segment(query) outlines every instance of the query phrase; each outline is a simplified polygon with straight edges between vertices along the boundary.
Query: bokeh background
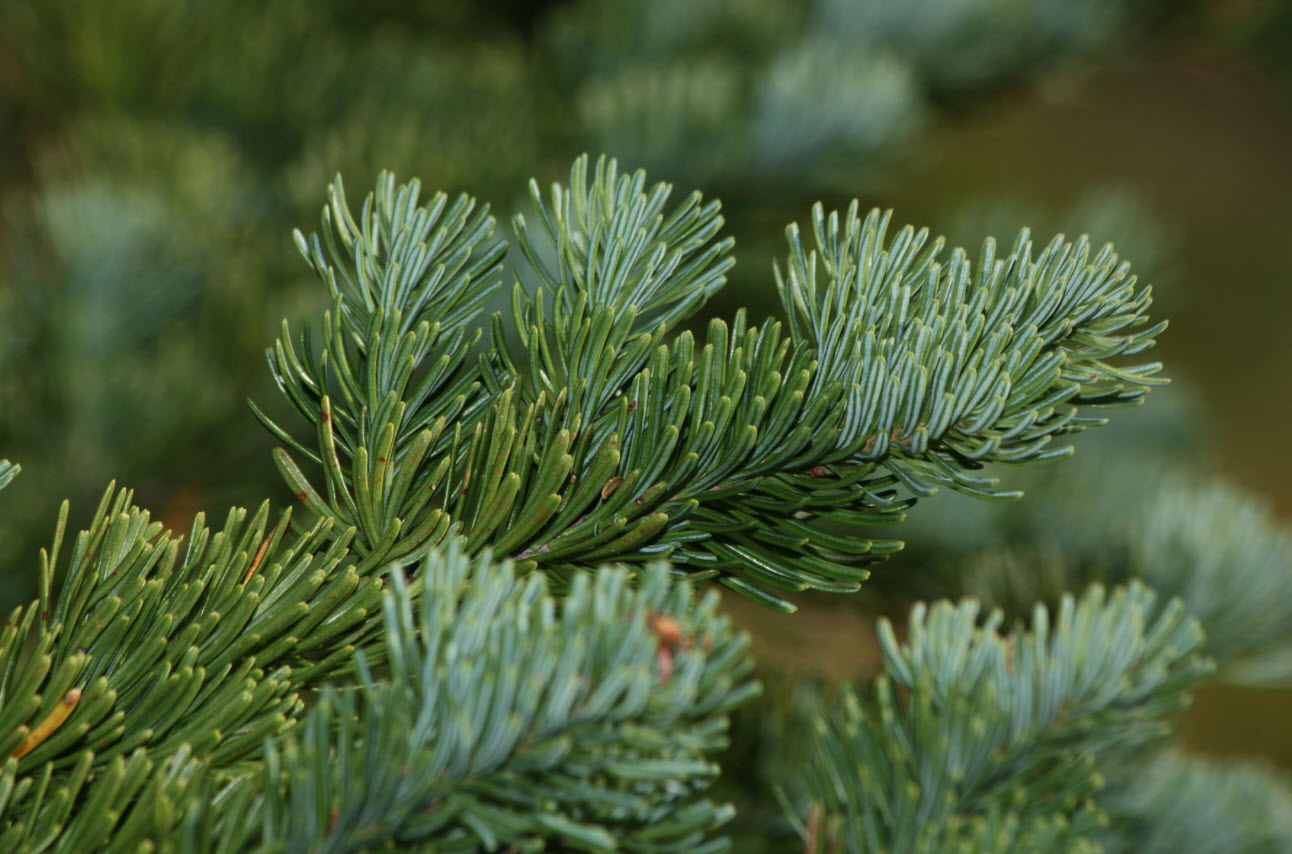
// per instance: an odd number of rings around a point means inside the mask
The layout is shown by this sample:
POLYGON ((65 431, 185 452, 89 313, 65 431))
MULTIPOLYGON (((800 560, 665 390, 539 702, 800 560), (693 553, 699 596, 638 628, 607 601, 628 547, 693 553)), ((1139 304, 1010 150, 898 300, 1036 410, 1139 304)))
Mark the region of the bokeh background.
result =
MULTIPOLYGON (((1002 511, 939 495, 902 531, 912 550, 878 568, 869 594, 848 600, 805 597, 810 618, 773 616, 733 602, 767 669, 814 670, 833 680, 873 670, 872 616, 916 597, 964 592, 957 568, 1002 543, 1023 549, 1022 574, 1102 538, 1135 502, 1153 501, 1160 482, 1134 473, 1169 469, 1186 478, 1223 478, 1276 528, 1292 523, 1292 274, 1292 5, 1269 0, 597 0, 401 2, 397 0, 0 0, 0 452, 25 470, 0 496, 0 604, 6 608, 34 594, 39 548, 49 541, 61 500, 71 499, 73 525, 88 518, 109 479, 135 487, 138 501, 182 529, 195 511, 287 498, 269 459, 272 442, 245 409, 248 397, 281 414, 262 356, 282 317, 298 322, 317 313, 323 298, 296 254, 289 232, 316 224, 327 181, 339 171, 356 197, 382 168, 488 201, 503 219, 526 206, 526 179, 559 180, 579 152, 608 153, 656 178, 722 198, 740 262, 712 313, 750 304, 756 315, 776 313, 771 267, 789 220, 805 221, 812 202, 892 207, 897 221, 925 225, 972 249, 991 233, 1007 243, 1022 226, 1113 242, 1154 285, 1170 327, 1158 349, 1176 383, 1105 430, 1081 437, 1076 461, 1017 478, 1041 497, 1002 511)), ((1205 689, 1181 724, 1187 743, 1207 753, 1261 757, 1292 770, 1292 693, 1279 687, 1205 689)))

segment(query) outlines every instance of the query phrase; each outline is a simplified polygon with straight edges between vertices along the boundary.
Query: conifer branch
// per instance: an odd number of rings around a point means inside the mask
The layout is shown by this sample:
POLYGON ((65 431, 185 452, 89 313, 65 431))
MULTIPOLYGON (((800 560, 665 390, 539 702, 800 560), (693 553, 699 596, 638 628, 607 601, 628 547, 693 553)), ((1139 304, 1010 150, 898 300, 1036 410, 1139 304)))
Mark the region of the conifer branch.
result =
POLYGON ((725 713, 754 694, 745 638, 734 636, 712 593, 701 602, 661 566, 648 569, 635 588, 624 571, 580 576, 558 606, 540 576, 525 578, 485 557, 472 564, 456 542, 429 557, 412 589, 394 572, 395 593, 386 600, 386 644, 355 651, 372 631, 381 585, 346 562, 343 535, 316 558, 310 550, 329 539, 326 519, 299 538, 288 534, 288 513, 269 531, 267 505, 251 518, 238 509, 214 536, 198 517, 187 547, 130 504, 130 492, 109 490, 90 529, 78 536, 61 593, 49 597, 63 527, 44 566, 42 600, 16 611, 0 637, 0 661, 7 663, 0 686, 0 750, 13 754, 0 770, 0 844, 24 852, 48 837, 68 852, 89 838, 124 851, 184 838, 188 849, 207 851, 218 836, 227 851, 273 850, 302 835, 333 838, 342 851, 393 835, 432 839, 472 850, 497 838, 584 840, 584 850, 653 850, 673 843, 705 851, 726 849, 714 832, 731 812, 698 796, 717 773, 710 756, 724 744, 725 713), (326 690, 307 719, 306 735, 275 748, 273 739, 296 724, 303 707, 300 692, 341 673, 361 681, 361 690, 326 690), (407 769, 413 760, 435 769, 384 785, 376 768, 407 769), (346 822, 298 808, 333 796, 346 822), (341 759, 360 749, 368 790, 354 787, 355 771, 341 759), (384 661, 391 675, 377 683, 370 668, 384 661), (283 768, 292 788, 275 801, 283 768), (248 810, 264 810, 265 820, 248 824, 248 810), (223 811, 205 812, 214 799, 223 811))
POLYGON ((579 578, 557 606, 540 575, 522 579, 506 564, 481 557, 473 562, 455 545, 429 555, 420 573, 424 589, 417 606, 397 573, 385 606, 387 680, 375 681, 360 657, 361 684, 357 689, 325 691, 298 733, 271 746, 262 774, 243 782, 258 794, 249 814, 228 808, 215 825, 226 849, 360 851, 394 838, 407 845, 431 841, 438 851, 474 851, 551 846, 573 851, 722 851, 728 846, 712 833, 730 818, 730 807, 711 803, 701 794, 717 772, 711 754, 725 744, 726 713, 757 691, 748 679, 747 639, 733 634, 712 593, 697 603, 689 586, 672 580, 663 566, 650 567, 633 587, 629 574, 617 570, 579 578), (678 633, 660 631, 664 621, 678 633))
POLYGON ((979 622, 979 606, 972 600, 914 608, 906 643, 898 643, 891 625, 882 621, 879 631, 887 671, 867 694, 846 690, 840 714, 822 718, 808 783, 824 810, 823 836, 844 851, 1095 851, 1089 840, 1105 821, 1092 799, 1103 785, 1096 763, 1101 756, 1145 744, 1167 732, 1164 719, 1185 705, 1189 692, 1212 668, 1201 654, 1202 632, 1177 600, 1160 606, 1153 592, 1136 583, 1108 594, 1096 584, 1077 601, 1065 596, 1055 617, 1038 605, 1030 628, 999 635, 1000 611, 979 622))
POLYGON ((108 488, 88 529, 77 535, 64 564, 63 543, 68 509, 65 503, 51 550, 43 553, 39 599, 13 611, 0 634, 0 755, 11 757, 0 774, 0 840, 11 840, 18 851, 46 826, 62 826, 60 818, 80 797, 119 817, 116 796, 99 793, 111 780, 142 786, 149 773, 178 773, 170 762, 179 755, 223 768, 260 754, 265 739, 290 727, 303 708, 300 691, 353 668, 353 652, 375 628, 371 617, 379 607, 381 582, 344 561, 350 533, 332 534, 330 520, 322 519, 299 535, 289 533, 289 512, 270 527, 267 503, 253 515, 235 507, 220 530, 213 533, 199 513, 187 538, 176 537, 131 504, 131 492, 108 488))
POLYGON ((580 851, 724 851, 728 843, 716 833, 732 810, 703 797, 717 770, 711 756, 725 744, 726 714, 758 691, 749 676, 748 639, 734 634, 712 594, 697 602, 692 589, 656 565, 643 574, 637 587, 622 570, 581 577, 558 605, 539 576, 519 577, 508 564, 468 558, 456 544, 430 555, 419 574, 424 588, 417 599, 398 573, 385 599, 385 659, 392 672, 377 682, 363 653, 357 653, 358 688, 323 690, 295 735, 268 741, 262 764, 221 768, 182 749, 163 767, 139 751, 110 763, 80 811, 67 813, 87 778, 88 760, 39 815, 47 828, 57 810, 63 840, 108 839, 119 851, 159 843, 184 851, 365 850, 389 840, 430 843, 442 851, 475 851, 549 843, 580 851))
MULTIPOLYGON (((318 428, 319 448, 292 445, 321 464, 326 490, 316 490, 284 450, 277 453, 281 471, 310 510, 361 531, 360 553, 373 562, 418 556, 456 532, 473 552, 488 545, 561 578, 609 560, 638 562, 664 556, 697 579, 711 577, 770 606, 790 609, 772 590, 855 590, 868 574, 864 566, 902 545, 840 533, 839 526, 897 521, 916 497, 940 485, 999 498, 992 481, 968 474, 986 461, 1032 462, 1065 455, 1051 440, 1098 421, 1076 407, 1137 402, 1160 366, 1115 367, 1108 360, 1149 348, 1157 330, 1144 315, 1150 298, 1108 247, 1091 259, 1086 243, 1055 240, 1034 259, 1026 232, 1003 260, 989 241, 976 275, 961 250, 940 262, 941 243, 908 227, 886 244, 887 216, 814 215, 819 252, 805 253, 793 226, 788 274, 777 277, 790 325, 712 321, 701 344, 688 332, 664 336, 723 284, 731 241, 719 239, 718 205, 693 196, 668 212, 668 184, 647 189, 643 172, 624 177, 603 157, 589 178, 587 157, 572 167, 570 187, 553 187, 549 205, 531 185, 547 253, 517 217, 519 245, 542 286, 532 296, 514 288, 510 331, 499 314, 491 322, 492 349, 473 372, 462 366, 461 346, 434 368, 418 369, 420 356, 405 356, 396 382, 349 383, 345 417, 331 400, 281 341, 270 358, 281 386, 318 428), (405 430, 402 394, 422 369, 415 405, 419 435, 405 430), (450 368, 462 367, 447 403, 437 399, 450 368), (509 354, 513 333, 527 358, 509 354)), ((443 200, 416 209, 417 186, 396 189, 388 175, 364 207, 363 227, 348 224, 325 262, 319 238, 298 242, 334 294, 342 293, 336 269, 355 269, 361 282, 401 282, 399 287, 358 286, 353 308, 324 317, 329 341, 372 339, 370 317, 404 318, 431 303, 479 307, 497 250, 487 240, 486 220, 467 228, 465 200, 455 227, 433 239, 448 261, 424 244, 443 200)), ((345 348, 336 342, 317 359, 344 376, 345 348)), ((338 188, 323 224, 351 222, 338 188)), ((368 359, 369 373, 393 360, 378 335, 368 359)), ((462 337, 471 311, 452 314, 462 337)))

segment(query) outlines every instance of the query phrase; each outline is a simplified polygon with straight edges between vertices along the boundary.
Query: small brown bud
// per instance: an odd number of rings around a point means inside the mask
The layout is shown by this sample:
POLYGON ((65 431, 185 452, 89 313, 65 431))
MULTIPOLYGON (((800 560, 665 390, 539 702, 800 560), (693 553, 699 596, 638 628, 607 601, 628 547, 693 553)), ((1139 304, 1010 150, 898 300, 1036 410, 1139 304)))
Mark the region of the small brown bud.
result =
POLYGON ((682 639, 682 627, 676 619, 668 615, 660 614, 653 614, 648 617, 648 624, 658 637, 663 645, 670 647, 676 646, 682 639))
POLYGON ((619 476, 609 478, 602 488, 600 493, 602 500, 608 499, 617 489, 625 479, 619 476))

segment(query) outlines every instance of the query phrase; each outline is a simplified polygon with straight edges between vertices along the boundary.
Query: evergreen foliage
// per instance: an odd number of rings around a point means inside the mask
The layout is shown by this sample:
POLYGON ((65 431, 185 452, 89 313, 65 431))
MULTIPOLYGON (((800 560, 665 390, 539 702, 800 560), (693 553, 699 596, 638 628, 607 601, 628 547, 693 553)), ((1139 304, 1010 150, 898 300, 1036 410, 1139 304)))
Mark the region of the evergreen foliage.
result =
POLYGON ((811 782, 825 815, 816 842, 845 851, 977 852, 1098 852, 1093 838, 1107 820, 1092 801, 1102 786, 1098 763, 1103 755, 1126 751, 1164 733, 1163 719, 1184 705, 1188 693, 1211 668, 1201 654, 1202 631, 1177 600, 1163 608, 1149 589, 1135 583, 1110 595, 1095 585, 1078 602, 1066 596, 1053 619, 1038 605, 1029 630, 998 634, 1002 613, 994 612, 980 623, 977 602, 916 607, 908 624, 908 640, 900 645, 887 621, 879 624, 886 669, 865 700, 846 690, 837 721, 822 722, 811 782))
MULTIPOLYGON (((758 229, 822 198, 871 197, 927 125, 1133 36, 1156 3, 603 0, 489 6, 489 21, 464 2, 66 0, 0 0, 0 269, 0 440, 27 468, 0 521, 0 567, 39 591, 0 628, 0 851, 568 850, 576 851, 1292 851, 1292 792, 1282 775, 1251 763, 1204 760, 1162 741, 1169 717, 1204 675, 1262 686, 1292 680, 1292 561, 1286 532, 1237 489, 1177 468, 1206 455, 1190 430, 1203 416, 1158 397, 1144 422, 1058 470, 1011 466, 1065 456, 1067 437, 1157 385, 1157 364, 1126 364, 1162 327, 1147 319, 1149 293, 1101 240, 1112 237, 1159 281, 1166 267, 1143 214, 1120 201, 1084 206, 1037 231, 1089 230, 1098 240, 989 243, 975 257, 877 212, 816 206, 767 287, 761 257, 778 253, 758 229), (746 645, 695 586, 711 578, 769 607, 791 609, 803 590, 880 592, 882 605, 939 599, 882 628, 884 672, 856 687, 800 687, 769 673, 758 705, 746 645), (485 205, 383 175, 357 212, 336 180, 317 235, 296 237, 307 268, 289 265, 282 237, 338 169, 366 184, 382 167, 507 205, 530 169, 547 178, 586 147, 735 202, 673 193, 606 160, 576 162, 568 186, 532 187, 507 244, 485 205), (286 399, 253 407, 281 447, 271 456, 233 425, 255 352, 285 315, 269 372, 286 399), (734 302, 751 308, 706 323, 701 310, 728 280, 761 284, 734 302), (270 458, 302 505, 287 513, 259 504, 270 458), (901 548, 892 526, 939 487, 905 522, 906 561, 868 579, 873 565, 901 548), (97 491, 115 475, 164 508, 156 520, 125 490, 97 491), (37 573, 31 559, 59 500, 69 494, 37 573), (252 502, 211 526, 194 507, 252 502)), ((995 208, 970 212, 967 245, 1043 215, 995 208)), ((19 472, 0 461, 0 489, 19 472)))
MULTIPOLYGON (((67 506, 41 566, 39 599, 10 615, 0 646, 0 845, 4 850, 355 851, 388 845, 434 850, 726 851, 731 808, 711 792, 731 712, 757 694, 746 642, 694 584, 711 578, 768 606, 790 609, 778 590, 857 590, 870 563, 900 546, 856 529, 895 521, 939 485, 977 497, 1009 497, 981 467, 1065 457, 1056 439, 1100 422, 1093 408, 1137 403, 1157 380, 1158 364, 1121 364, 1153 344, 1148 293, 1112 251, 1058 238, 1035 250, 1026 231, 1003 256, 989 240, 976 262, 909 226, 890 234, 888 214, 813 210, 813 250, 789 227, 790 258, 775 274, 787 322, 711 321, 700 343, 680 324, 721 287, 732 262, 717 203, 694 195, 670 207, 671 187, 580 157, 566 186, 532 190, 537 228, 516 217, 517 256, 538 288, 513 287, 510 309, 479 322, 490 294, 501 286, 505 247, 486 208, 383 176, 356 216, 336 181, 318 234, 296 243, 332 299, 317 335, 284 329, 267 356, 274 379, 313 435, 294 435, 259 408, 257 416, 286 447, 274 455, 306 518, 234 509, 217 532, 200 515, 180 538, 110 486, 89 527, 64 546, 67 506)), ((1117 590, 1095 585, 1003 633, 1004 615, 971 599, 916 607, 904 627, 880 623, 884 673, 870 685, 814 695, 793 714, 813 719, 811 756, 795 755, 788 801, 808 851, 1130 851, 1183 799, 1217 788, 1234 800, 1264 779, 1253 769, 1217 769, 1153 748, 1213 664, 1273 668, 1286 644, 1285 540, 1231 494, 1215 491, 1162 504, 1135 532, 1117 590), (1138 784, 1162 762, 1186 769, 1151 789, 1138 784), (1220 581, 1234 564, 1252 580, 1239 591, 1220 581), (1167 601, 1133 576, 1181 597, 1167 601)), ((1287 796, 1271 789, 1267 810, 1219 837, 1204 811, 1179 831, 1268 851, 1286 836, 1287 796)))
POLYGON ((723 220, 697 193, 670 211, 666 184, 646 189, 644 174, 620 176, 613 161, 599 161, 590 180, 585 158, 572 169, 569 188, 553 187, 550 206, 530 187, 555 269, 544 262, 522 216, 515 223, 520 246, 541 286, 531 294, 513 288, 511 330, 495 315, 491 351, 472 366, 465 355, 481 331, 468 329, 496 282, 501 245, 488 240, 492 220, 464 196, 451 206, 442 194, 419 208, 416 184, 398 188, 385 176, 356 221, 335 184, 320 236, 297 243, 334 297, 316 356, 307 338, 294 345, 286 329, 269 357, 278 385, 317 429, 320 455, 265 418, 276 435, 323 466, 325 487, 318 490, 284 451, 276 455, 284 477, 312 512, 358 531, 355 549, 374 563, 423 553, 457 528, 473 551, 488 545, 536 566, 569 568, 658 556, 778 607, 791 607, 772 590, 855 590, 866 573, 852 566, 901 547, 830 531, 821 522, 856 525, 896 519, 909 504, 892 486, 925 496, 938 484, 992 496, 992 482, 968 474, 983 461, 1040 461, 1068 453, 1050 440, 1097 421, 1079 407, 1136 402, 1160 365, 1115 368, 1106 360, 1146 349, 1161 326, 1147 324, 1148 295, 1109 248, 1092 257, 1086 244, 1055 240, 1035 256, 1026 231, 1003 259, 988 241, 975 273, 962 250, 942 261, 942 243, 909 226, 887 240, 887 217, 813 213, 817 250, 806 253, 793 226, 788 274, 779 280, 790 334, 775 322, 752 328, 742 311, 730 325, 714 320, 699 347, 689 332, 665 336, 723 284, 730 240, 713 241, 723 220), (518 339, 524 358, 512 357, 509 336, 518 339))
POLYGON ((289 850, 365 850, 393 839, 405 844, 428 840, 443 851, 530 849, 557 838, 568 850, 709 851, 724 847, 711 833, 728 819, 729 808, 698 797, 718 769, 707 756, 723 743, 724 714, 756 692, 756 684, 742 679, 749 666, 744 639, 733 635, 712 593, 700 603, 659 564, 646 569, 636 585, 622 569, 580 576, 557 605, 541 576, 519 577, 510 566, 484 558, 471 562, 456 545, 430 555, 422 568, 419 614, 399 573, 385 604, 387 679, 376 683, 360 653, 358 689, 324 689, 299 734, 269 747, 262 774, 243 778, 227 803, 204 821, 220 835, 221 850, 240 851, 256 845, 289 850), (686 620, 683 636, 667 636, 676 620, 686 620), (661 665, 661 650, 668 650, 670 665, 661 665))

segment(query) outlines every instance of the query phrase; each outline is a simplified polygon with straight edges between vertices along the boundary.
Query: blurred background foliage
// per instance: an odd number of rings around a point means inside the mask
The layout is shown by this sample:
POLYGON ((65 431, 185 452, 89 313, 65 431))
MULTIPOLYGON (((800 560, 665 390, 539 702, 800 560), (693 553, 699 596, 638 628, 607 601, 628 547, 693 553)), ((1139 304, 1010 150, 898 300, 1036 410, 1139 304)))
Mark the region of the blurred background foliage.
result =
MULTIPOLYGON (((338 171, 358 191, 383 168, 484 199, 504 218, 523 204, 525 179, 556 180, 579 151, 606 152, 656 178, 721 197, 740 260, 713 313, 751 304, 756 315, 776 312, 770 269, 788 221, 803 220, 814 200, 895 207, 897 221, 924 224, 973 249, 989 234, 1007 241, 1022 226, 1113 241, 1157 289, 1160 313, 1173 319, 1161 349, 1176 384, 1109 428, 1081 438, 1077 462, 1002 475, 1032 495, 1007 508, 943 495, 922 505, 899 535, 911 544, 855 599, 804 598, 812 618, 768 615, 731 603, 751 628, 781 709, 738 728, 733 756, 761 756, 749 780, 793 760, 793 746, 755 752, 768 730, 793 730, 795 670, 826 681, 868 675, 877 664, 868 615, 918 598, 971 592, 1019 613, 1086 578, 1169 577, 1139 545, 1181 517, 1201 519, 1191 553, 1242 529, 1253 547, 1238 557, 1219 550, 1194 584, 1235 585, 1244 560, 1284 584, 1251 595, 1288 593, 1292 466, 1285 435, 1292 412, 1292 299, 1283 252, 1292 218, 1292 4, 1270 0, 907 0, 500 0, 373 0, 0 0, 0 452, 25 470, 0 497, 0 603, 7 608, 34 592, 38 551, 64 497, 83 518, 108 479, 117 478, 179 528, 195 510, 284 497, 269 456, 270 439, 246 412, 245 397, 275 407, 262 355, 281 318, 316 312, 320 296, 289 240, 290 229, 315 223, 326 183, 338 171)), ((1257 649, 1280 631, 1271 626, 1229 626, 1219 635, 1244 687, 1209 688, 1183 723, 1187 743, 1218 754, 1259 755, 1292 769, 1292 740, 1286 659, 1243 660, 1245 632, 1257 649)))

